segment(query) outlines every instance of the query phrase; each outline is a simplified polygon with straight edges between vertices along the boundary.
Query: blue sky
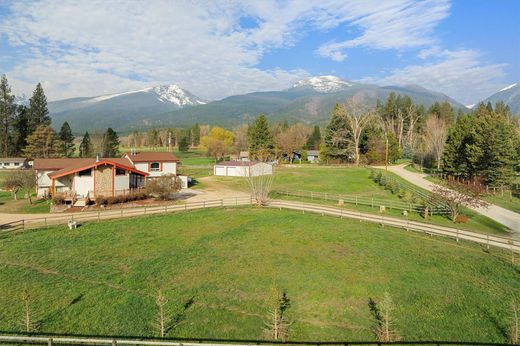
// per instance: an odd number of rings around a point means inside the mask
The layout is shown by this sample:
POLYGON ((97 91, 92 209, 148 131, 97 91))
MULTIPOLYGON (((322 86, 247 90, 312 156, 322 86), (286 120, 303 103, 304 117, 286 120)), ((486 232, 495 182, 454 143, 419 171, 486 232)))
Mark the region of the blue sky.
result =
POLYGON ((160 84, 174 83, 208 100, 254 91, 285 89, 301 78, 317 75, 336 75, 349 80, 385 85, 394 84, 416 84, 445 93, 466 104, 474 103, 510 84, 520 81, 520 25, 515 17, 520 11, 520 0, 393 0, 379 1, 359 0, 341 1, 337 0, 307 1, 302 0, 201 2, 154 0, 145 2, 96 0, 71 2, 44 0, 36 2, 24 0, 10 1, 0 1, 0 72, 6 74, 16 94, 30 94, 37 82, 42 82, 49 99, 98 95, 139 89, 160 84))

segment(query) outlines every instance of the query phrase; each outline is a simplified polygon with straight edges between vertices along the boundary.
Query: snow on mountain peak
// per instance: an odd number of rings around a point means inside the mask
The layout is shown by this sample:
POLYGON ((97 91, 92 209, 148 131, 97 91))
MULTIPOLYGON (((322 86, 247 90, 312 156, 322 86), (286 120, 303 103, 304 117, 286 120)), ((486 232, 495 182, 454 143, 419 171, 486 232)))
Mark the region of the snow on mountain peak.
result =
POLYGON ((153 92, 154 92, 158 95, 158 99, 162 102, 170 102, 175 104, 181 107, 189 105, 205 104, 205 103, 193 95, 174 84, 170 84, 172 85, 159 86, 152 88, 153 92))
POLYGON ((166 85, 146 88, 138 90, 100 96, 89 99, 83 102, 92 103, 108 100, 117 97, 130 94, 139 93, 155 93, 158 100, 164 103, 172 103, 180 107, 201 104, 205 104, 205 103, 192 94, 185 90, 174 84, 166 85))
POLYGON ((18 105, 22 106, 20 105, 28 106, 29 104, 29 97, 28 97, 24 94, 20 95, 22 96, 16 96, 15 94, 14 100, 14 104, 18 105))
POLYGON ((512 88, 513 88, 518 85, 518 83, 514 83, 514 84, 508 86, 500 90, 501 91, 499 92, 508 90, 512 88))
POLYGON ((353 84, 347 81, 343 80, 338 77, 328 75, 330 76, 320 76, 310 77, 297 82, 293 86, 293 88, 302 87, 311 87, 316 91, 322 93, 326 93, 335 92, 353 86, 353 84))

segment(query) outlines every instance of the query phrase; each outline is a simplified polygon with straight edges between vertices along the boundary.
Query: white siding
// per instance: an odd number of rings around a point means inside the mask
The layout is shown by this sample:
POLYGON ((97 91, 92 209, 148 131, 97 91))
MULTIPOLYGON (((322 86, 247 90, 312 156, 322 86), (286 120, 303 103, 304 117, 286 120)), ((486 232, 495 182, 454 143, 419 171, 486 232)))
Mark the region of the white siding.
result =
POLYGON ((122 190, 128 190, 130 185, 129 175, 128 172, 124 175, 115 175, 114 184, 114 189, 116 193, 122 190))
POLYGON ((219 176, 230 176, 243 177, 254 176, 265 175, 269 175, 273 173, 273 169, 271 165, 264 163, 258 163, 252 166, 222 166, 214 165, 214 175, 219 176))
POLYGON ((176 174, 177 163, 175 162, 164 162, 160 163, 162 168, 162 170, 158 171, 150 171, 149 168, 149 164, 153 162, 139 162, 135 163, 135 167, 137 170, 149 173, 149 178, 158 177, 167 174, 172 174, 176 175, 177 173, 176 174))
POLYGON ((47 175, 53 171, 38 171, 36 172, 37 180, 37 196, 40 197, 44 197, 49 194, 49 189, 51 185, 51 179, 47 175))
POLYGON ((224 167, 219 166, 215 166, 215 170, 214 175, 219 176, 225 176, 226 174, 226 168, 224 167))
POLYGON ((86 197, 87 195, 90 191, 94 191, 94 180, 93 176, 79 176, 77 172, 74 177, 74 191, 75 189, 77 195, 81 197, 86 197))

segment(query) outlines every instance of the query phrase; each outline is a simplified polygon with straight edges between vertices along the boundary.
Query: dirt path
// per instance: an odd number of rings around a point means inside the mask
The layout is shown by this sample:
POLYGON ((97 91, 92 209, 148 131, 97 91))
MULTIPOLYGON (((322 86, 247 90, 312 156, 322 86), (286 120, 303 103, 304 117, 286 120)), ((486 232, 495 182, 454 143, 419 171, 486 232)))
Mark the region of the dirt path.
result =
MULTIPOLYGON (((514 212, 496 205, 491 204, 487 207, 469 208, 496 221, 508 227, 512 232, 514 237, 520 239, 520 214, 514 212)), ((396 174, 406 180, 426 190, 431 191, 437 185, 425 179, 426 174, 412 172, 405 169, 406 164, 400 164, 402 165, 388 166, 388 170, 396 174)), ((378 168, 384 169, 384 167, 375 167, 378 168)))

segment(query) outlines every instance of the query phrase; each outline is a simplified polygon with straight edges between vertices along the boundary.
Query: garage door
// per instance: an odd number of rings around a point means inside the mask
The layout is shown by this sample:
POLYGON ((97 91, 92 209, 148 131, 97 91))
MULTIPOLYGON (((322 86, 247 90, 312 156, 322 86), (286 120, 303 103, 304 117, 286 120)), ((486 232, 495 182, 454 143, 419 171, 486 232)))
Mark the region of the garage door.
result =
POLYGON ((215 175, 220 176, 225 176, 226 174, 226 168, 224 167, 216 167, 215 174, 215 175))
POLYGON ((237 174, 237 168, 235 167, 227 167, 227 176, 236 176, 237 174))

